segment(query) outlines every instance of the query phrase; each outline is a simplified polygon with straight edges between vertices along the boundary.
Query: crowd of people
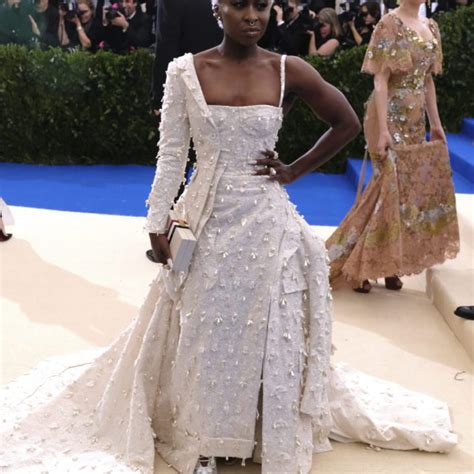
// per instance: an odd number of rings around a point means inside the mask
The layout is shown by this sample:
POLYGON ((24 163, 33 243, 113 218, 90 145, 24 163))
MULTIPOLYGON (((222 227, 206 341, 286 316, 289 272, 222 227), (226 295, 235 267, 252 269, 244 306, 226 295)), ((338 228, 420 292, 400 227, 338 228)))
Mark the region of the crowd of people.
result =
MULTIPOLYGON (((397 0, 367 0, 276 0, 267 32, 262 42, 263 46, 276 52, 302 56, 313 55, 330 56, 340 49, 345 49, 369 43, 373 30, 383 14, 397 7, 397 0)), ((419 9, 422 16, 430 17, 435 13, 449 10, 471 3, 471 0, 442 0, 436 3, 427 0, 419 9)))
POLYGON ((125 53, 138 48, 148 48, 154 43, 154 21, 156 6, 152 1, 141 3, 136 0, 120 0, 116 3, 111 3, 107 0, 34 0, 30 2, 26 0, 6 0, 0 7, 0 44, 13 43, 43 48, 60 47, 69 50, 83 49, 94 52, 101 48, 118 53, 125 53))
POLYGON ((336 6, 334 1, 328 1, 314 0, 306 4, 301 0, 284 0, 275 2, 272 16, 267 33, 263 40, 263 45, 267 48, 282 53, 305 56, 310 55, 330 56, 340 49, 368 43, 374 27, 381 17, 381 8, 379 2, 371 0, 362 4, 355 2, 342 3, 336 6))
MULTIPOLYGON (((118 53, 125 53, 140 48, 154 48, 156 22, 157 0, 116 0, 116 4, 108 0, 4 0, 4 4, 0 6, 0 44, 13 43, 46 48, 52 46, 69 50, 82 49, 94 52, 103 48, 118 53)), ((309 55, 330 56, 338 50, 369 43, 372 31, 384 12, 396 7, 396 0, 386 0, 382 3, 374 0, 276 0, 274 4, 268 29, 260 44, 267 49, 281 53, 304 56, 309 55)), ((428 1, 424 6, 424 14, 429 17, 434 12, 449 10, 471 2, 471 0, 442 0, 435 4, 428 1)))

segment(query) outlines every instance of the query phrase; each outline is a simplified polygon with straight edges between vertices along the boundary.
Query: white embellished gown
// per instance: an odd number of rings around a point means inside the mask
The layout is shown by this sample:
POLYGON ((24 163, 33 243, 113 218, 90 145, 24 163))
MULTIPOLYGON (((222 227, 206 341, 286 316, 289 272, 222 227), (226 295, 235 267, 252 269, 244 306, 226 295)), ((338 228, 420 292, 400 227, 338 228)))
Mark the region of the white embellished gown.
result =
MULTIPOLYGON (((254 162, 261 150, 274 148, 282 120, 282 107, 263 105, 243 107, 208 106, 201 91, 191 55, 185 55, 170 64, 164 100, 158 167, 149 201, 148 231, 161 232, 184 171, 190 135, 197 151, 197 168, 176 208, 189 222, 198 240, 188 273, 179 275, 160 267, 138 316, 110 347, 98 353, 86 353, 44 362, 35 370, 2 389, 2 437, 0 457, 2 472, 96 473, 153 472, 155 450, 180 473, 191 474, 199 455, 251 458, 258 450, 264 473, 309 473, 314 453, 330 449, 329 437, 342 441, 361 441, 385 448, 449 451, 457 442, 445 403, 338 365, 331 367, 331 301, 325 245, 292 206, 282 185, 254 174, 254 162)), ((284 56, 281 69, 283 99, 284 56)))

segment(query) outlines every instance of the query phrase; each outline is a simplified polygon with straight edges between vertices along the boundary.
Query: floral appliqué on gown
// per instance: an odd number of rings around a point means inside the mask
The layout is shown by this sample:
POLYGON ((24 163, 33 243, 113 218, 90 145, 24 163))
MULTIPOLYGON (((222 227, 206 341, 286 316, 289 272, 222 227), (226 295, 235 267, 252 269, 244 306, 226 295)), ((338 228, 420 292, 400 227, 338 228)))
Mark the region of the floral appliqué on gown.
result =
POLYGON ((331 449, 329 437, 343 441, 361 441, 388 448, 449 451, 456 443, 446 404, 339 365, 331 368, 331 300, 326 249, 323 242, 295 210, 282 186, 254 173, 254 162, 263 148, 273 149, 281 126, 285 59, 281 61, 282 92, 279 106, 261 105, 244 107, 208 106, 202 93, 191 54, 170 63, 163 106, 157 171, 149 199, 148 232, 163 232, 168 212, 184 173, 190 136, 197 151, 197 167, 175 209, 190 223, 198 241, 188 273, 177 274, 160 267, 138 316, 109 348, 97 354, 84 354, 45 362, 30 374, 20 378, 3 389, 1 464, 5 472, 96 473, 153 472, 156 451, 181 473, 192 474, 199 454, 260 459, 263 473, 309 473, 314 453, 331 449))
POLYGON ((331 265, 331 281, 334 287, 347 282, 357 287, 363 280, 418 273, 449 258, 454 258, 459 251, 459 234, 454 191, 447 147, 440 141, 426 142, 425 105, 425 81, 427 74, 440 74, 442 70, 442 57, 441 40, 437 24, 429 19, 432 40, 425 40, 404 24, 394 12, 384 16, 375 27, 361 71, 372 74, 387 70, 391 72, 388 84, 388 128, 394 142, 394 150, 384 159, 376 153, 379 131, 374 92, 367 102, 364 123, 364 132, 373 168, 373 176, 366 189, 327 243, 331 265))

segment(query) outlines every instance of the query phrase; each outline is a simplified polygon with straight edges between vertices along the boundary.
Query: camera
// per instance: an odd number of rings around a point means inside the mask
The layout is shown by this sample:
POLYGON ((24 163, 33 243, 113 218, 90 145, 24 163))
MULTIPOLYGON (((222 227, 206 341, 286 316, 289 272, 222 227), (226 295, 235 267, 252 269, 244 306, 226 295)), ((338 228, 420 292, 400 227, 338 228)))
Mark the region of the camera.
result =
POLYGON ((319 27, 319 23, 317 19, 312 16, 311 17, 309 6, 305 5, 301 8, 300 12, 300 16, 301 20, 304 30, 308 31, 310 30, 314 30, 319 27))
POLYGON ((125 11, 124 10, 119 4, 120 3, 113 3, 108 6, 108 7, 104 9, 105 13, 105 20, 109 23, 114 19, 118 17, 120 13, 124 15, 125 15, 125 11))
POLYGON ((358 18, 359 6, 359 1, 355 0, 346 0, 345 2, 340 4, 340 8, 344 11, 339 15, 339 20, 341 24, 348 23, 354 21, 358 18))
POLYGON ((283 16, 285 20, 285 22, 288 18, 289 14, 293 13, 294 9, 288 5, 288 1, 286 0, 275 0, 274 5, 279 6, 283 11, 283 16))
POLYGON ((65 19, 67 20, 71 20, 77 16, 81 16, 79 15, 78 14, 78 8, 76 0, 60 0, 59 4, 59 8, 63 11, 66 12, 65 19))

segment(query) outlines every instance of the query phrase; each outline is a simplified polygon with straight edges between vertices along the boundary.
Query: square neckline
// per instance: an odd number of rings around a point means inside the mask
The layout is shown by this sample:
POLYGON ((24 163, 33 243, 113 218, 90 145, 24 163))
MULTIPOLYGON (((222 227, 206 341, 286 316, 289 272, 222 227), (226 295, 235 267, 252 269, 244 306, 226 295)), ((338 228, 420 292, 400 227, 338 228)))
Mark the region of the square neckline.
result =
POLYGON ((197 87, 198 93, 203 103, 209 109, 213 107, 221 108, 240 109, 260 107, 266 107, 270 108, 275 109, 281 112, 283 109, 284 87, 285 82, 283 75, 285 72, 284 66, 286 58, 286 55, 281 55, 280 64, 280 85, 281 83, 280 98, 281 104, 277 105, 269 104, 261 104, 239 105, 238 106, 222 104, 208 104, 206 99, 198 76, 197 71, 194 60, 194 55, 190 54, 192 70, 197 87))

